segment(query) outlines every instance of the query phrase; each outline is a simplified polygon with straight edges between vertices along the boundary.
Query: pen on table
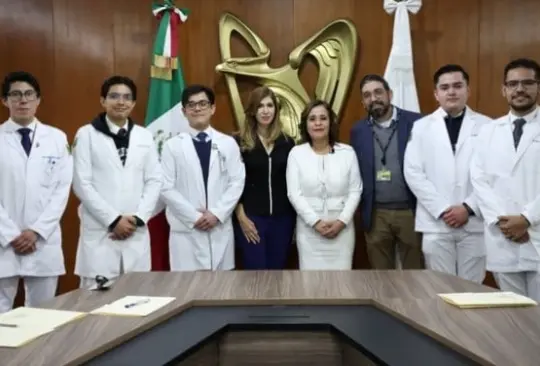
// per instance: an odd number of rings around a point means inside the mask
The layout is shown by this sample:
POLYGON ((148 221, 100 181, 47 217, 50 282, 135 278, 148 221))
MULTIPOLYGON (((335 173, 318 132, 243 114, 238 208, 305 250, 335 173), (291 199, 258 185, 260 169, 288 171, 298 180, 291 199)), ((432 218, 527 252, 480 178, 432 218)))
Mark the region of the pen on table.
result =
POLYGON ((136 301, 135 302, 124 305, 125 308, 130 308, 139 305, 144 304, 150 302, 150 299, 147 298, 142 300, 136 301))
POLYGON ((0 323, 0 327, 16 328, 19 326, 15 324, 6 324, 0 323))

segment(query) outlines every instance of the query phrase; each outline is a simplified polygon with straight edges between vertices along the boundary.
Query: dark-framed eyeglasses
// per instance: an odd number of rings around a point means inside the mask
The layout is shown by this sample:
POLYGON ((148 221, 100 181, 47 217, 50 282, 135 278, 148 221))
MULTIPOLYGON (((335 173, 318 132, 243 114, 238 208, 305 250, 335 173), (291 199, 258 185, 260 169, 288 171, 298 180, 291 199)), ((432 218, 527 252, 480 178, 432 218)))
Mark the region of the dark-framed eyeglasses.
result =
POLYGON ((96 283, 96 290, 99 291, 105 291, 110 289, 110 284, 108 284, 109 280, 107 277, 100 275, 96 275, 95 279, 96 283))
POLYGON ((530 79, 525 79, 523 80, 509 80, 504 83, 504 85, 510 89, 516 89, 520 86, 519 85, 523 86, 523 88, 528 89, 532 88, 538 85, 539 81, 540 80, 530 79))
POLYGON ((129 102, 133 101, 133 95, 130 93, 125 93, 125 94, 113 92, 108 94, 107 95, 107 99, 114 100, 112 101, 117 101, 122 99, 129 102))
POLYGON ((12 101, 18 102, 22 100, 23 96, 27 101, 35 101, 38 97, 38 93, 34 90, 27 90, 23 91, 17 90, 13 90, 15 91, 10 91, 8 94, 8 99, 12 101))
POLYGON ((191 101, 186 104, 185 108, 188 109, 192 110, 198 107, 201 109, 205 109, 209 107, 210 107, 211 104, 210 101, 206 100, 201 100, 197 102, 195 102, 191 101))

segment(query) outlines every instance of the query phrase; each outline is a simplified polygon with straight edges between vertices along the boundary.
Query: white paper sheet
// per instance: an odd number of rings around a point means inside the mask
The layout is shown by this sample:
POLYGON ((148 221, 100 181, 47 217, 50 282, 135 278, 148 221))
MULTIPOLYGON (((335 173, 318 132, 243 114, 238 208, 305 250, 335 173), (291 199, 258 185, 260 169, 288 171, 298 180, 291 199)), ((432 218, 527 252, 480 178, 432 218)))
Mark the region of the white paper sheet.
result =
POLYGON ((175 300, 175 297, 163 297, 141 296, 127 296, 112 303, 103 306, 92 311, 91 314, 93 314, 127 316, 146 316, 156 311, 175 300))
POLYGON ((498 307, 515 306, 533 306, 537 305, 537 302, 527 297, 511 292, 486 292, 482 293, 454 293, 438 294, 445 301, 453 305, 464 308, 498 307))

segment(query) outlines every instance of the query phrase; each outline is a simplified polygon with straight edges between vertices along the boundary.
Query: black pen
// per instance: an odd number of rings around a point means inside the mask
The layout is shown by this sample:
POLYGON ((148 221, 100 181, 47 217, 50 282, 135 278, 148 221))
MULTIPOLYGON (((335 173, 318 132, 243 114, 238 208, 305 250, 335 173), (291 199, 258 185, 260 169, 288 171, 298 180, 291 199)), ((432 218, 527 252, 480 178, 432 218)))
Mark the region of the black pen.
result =
POLYGON ((146 298, 146 299, 139 300, 129 304, 124 305, 125 308, 130 308, 134 307, 138 305, 145 304, 150 302, 150 299, 146 298))
POLYGON ((16 328, 19 326, 15 324, 4 324, 0 323, 0 327, 16 328))

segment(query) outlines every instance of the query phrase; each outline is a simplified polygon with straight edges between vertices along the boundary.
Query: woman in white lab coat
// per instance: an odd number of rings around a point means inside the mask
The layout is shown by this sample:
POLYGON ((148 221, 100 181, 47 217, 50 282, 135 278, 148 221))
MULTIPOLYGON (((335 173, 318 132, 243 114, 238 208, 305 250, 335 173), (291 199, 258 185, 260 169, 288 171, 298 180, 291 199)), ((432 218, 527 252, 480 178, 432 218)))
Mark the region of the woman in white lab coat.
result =
POLYGON ((288 196, 298 215, 296 236, 299 258, 300 270, 351 270, 355 243, 354 214, 360 201, 362 185, 357 158, 351 146, 337 142, 338 128, 336 117, 328 104, 324 101, 316 100, 307 105, 302 114, 299 129, 302 136, 303 143, 293 148, 289 154, 286 177, 287 181, 288 196))

